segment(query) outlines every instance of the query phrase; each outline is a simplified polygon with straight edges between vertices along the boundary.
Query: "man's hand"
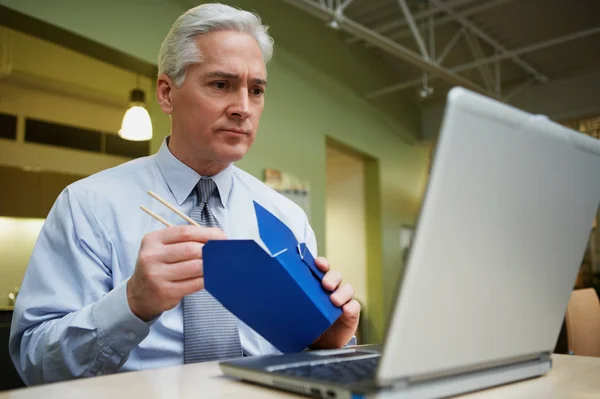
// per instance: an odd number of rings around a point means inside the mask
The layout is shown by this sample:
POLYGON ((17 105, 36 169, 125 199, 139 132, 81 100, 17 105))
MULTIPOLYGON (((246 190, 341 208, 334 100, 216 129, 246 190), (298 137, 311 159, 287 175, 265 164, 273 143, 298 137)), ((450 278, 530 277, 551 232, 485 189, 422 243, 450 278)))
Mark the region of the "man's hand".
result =
POLYGON ((316 266, 322 271, 326 273, 322 280, 322 286, 329 291, 334 291, 330 297, 333 304, 342 307, 342 314, 331 327, 320 336, 311 346, 312 349, 319 349, 340 348, 346 345, 354 335, 358 327, 360 312, 360 304, 353 298, 354 294, 354 288, 349 284, 340 285, 342 281, 342 275, 338 272, 330 269, 329 262, 324 257, 319 257, 315 259, 316 266))
POLYGON ((146 234, 142 241, 135 270, 127 285, 127 297, 131 311, 142 320, 147 321, 167 310, 174 308, 185 295, 204 289, 202 250, 204 243, 210 240, 226 239, 225 233, 219 229, 194 226, 190 225, 173 226, 146 234))

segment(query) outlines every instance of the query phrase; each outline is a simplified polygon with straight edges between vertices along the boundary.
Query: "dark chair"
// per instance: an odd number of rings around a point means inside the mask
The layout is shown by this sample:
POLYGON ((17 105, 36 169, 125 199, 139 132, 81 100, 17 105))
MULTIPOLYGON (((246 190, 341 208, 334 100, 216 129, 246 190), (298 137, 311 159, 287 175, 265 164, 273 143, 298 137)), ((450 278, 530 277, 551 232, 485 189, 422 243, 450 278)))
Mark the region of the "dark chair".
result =
POLYGON ((2 322, 0 324, 0 370, 3 370, 0 374, 0 390, 10 390, 25 387, 25 385, 16 370, 10 358, 8 348, 10 329, 10 323, 2 322))

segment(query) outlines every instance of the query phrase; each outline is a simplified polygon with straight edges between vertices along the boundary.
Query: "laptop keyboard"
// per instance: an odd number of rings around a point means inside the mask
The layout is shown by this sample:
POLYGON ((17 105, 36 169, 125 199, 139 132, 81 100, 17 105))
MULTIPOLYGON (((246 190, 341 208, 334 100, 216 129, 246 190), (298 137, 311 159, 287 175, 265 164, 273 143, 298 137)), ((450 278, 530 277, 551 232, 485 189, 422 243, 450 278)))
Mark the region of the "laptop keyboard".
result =
POLYGON ((331 381, 343 384, 354 383, 364 381, 373 380, 379 361, 380 357, 373 357, 364 359, 341 361, 316 365, 310 365, 294 367, 278 370, 276 373, 290 376, 320 380, 331 381))

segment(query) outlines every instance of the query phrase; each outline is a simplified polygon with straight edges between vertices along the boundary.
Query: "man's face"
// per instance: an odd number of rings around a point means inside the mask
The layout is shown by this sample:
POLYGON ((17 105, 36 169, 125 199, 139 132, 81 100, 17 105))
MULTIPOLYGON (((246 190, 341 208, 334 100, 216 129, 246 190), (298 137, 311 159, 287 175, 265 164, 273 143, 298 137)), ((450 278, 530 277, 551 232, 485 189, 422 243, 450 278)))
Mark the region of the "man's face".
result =
POLYGON ((264 92, 266 84, 266 69, 261 50, 254 38, 248 34, 231 31, 219 31, 197 37, 196 43, 202 54, 202 62, 191 66, 187 70, 185 82, 180 89, 171 84, 171 107, 170 112, 172 121, 173 137, 186 145, 186 158, 193 157, 192 162, 224 165, 241 159, 247 152, 254 140, 264 106, 264 92))

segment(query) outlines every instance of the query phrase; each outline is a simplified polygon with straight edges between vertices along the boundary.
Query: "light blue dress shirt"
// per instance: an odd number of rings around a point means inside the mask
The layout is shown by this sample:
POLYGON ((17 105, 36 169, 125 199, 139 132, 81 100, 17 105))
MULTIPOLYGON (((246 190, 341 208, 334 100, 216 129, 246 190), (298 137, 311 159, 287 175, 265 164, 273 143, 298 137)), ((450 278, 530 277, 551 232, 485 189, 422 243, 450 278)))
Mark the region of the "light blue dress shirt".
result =
MULTIPOLYGON (((152 190, 186 214, 190 213, 195 202, 194 188, 201 176, 174 157, 168 149, 167 138, 157 153, 98 173, 70 185, 59 195, 46 220, 32 254, 15 307, 10 338, 10 354, 21 376, 28 385, 124 371, 164 367, 183 363, 183 325, 181 304, 151 322, 144 322, 131 313, 126 296, 126 283, 134 270, 142 238, 148 233, 165 227, 141 210, 139 206, 144 205, 173 224, 187 224, 181 218, 146 193, 152 190)), ((212 197, 209 205, 229 239, 253 239, 266 248, 260 239, 253 207, 254 199, 289 226, 299 241, 306 243, 313 254, 317 254, 316 240, 305 213, 300 207, 239 168, 232 165, 213 177, 221 197, 212 197)), ((245 324, 239 321, 241 343, 245 354, 252 355, 278 353, 277 349, 245 324)))

